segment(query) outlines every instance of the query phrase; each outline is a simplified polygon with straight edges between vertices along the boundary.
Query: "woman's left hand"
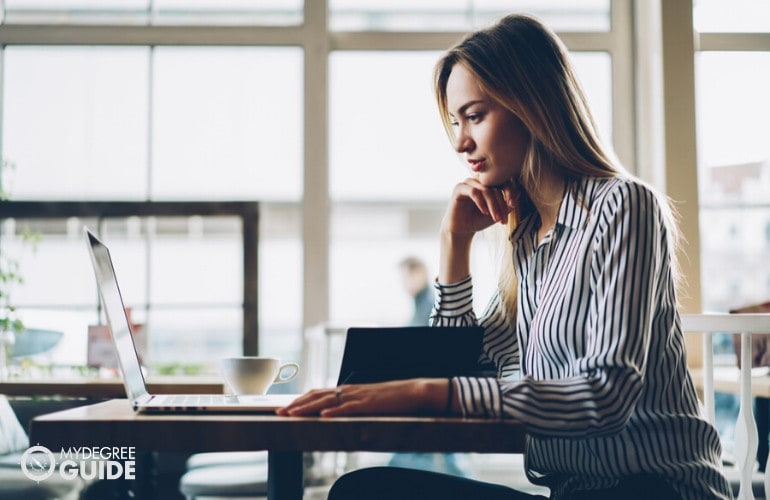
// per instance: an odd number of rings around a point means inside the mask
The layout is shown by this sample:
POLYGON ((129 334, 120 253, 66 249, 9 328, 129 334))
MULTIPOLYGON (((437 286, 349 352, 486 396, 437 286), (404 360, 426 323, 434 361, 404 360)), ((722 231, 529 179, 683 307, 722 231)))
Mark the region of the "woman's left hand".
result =
POLYGON ((446 407, 449 381, 445 379, 412 379, 371 384, 345 385, 334 388, 312 390, 299 397, 288 406, 277 410, 277 414, 283 416, 299 416, 318 415, 325 417, 364 415, 407 415, 442 414, 446 407))

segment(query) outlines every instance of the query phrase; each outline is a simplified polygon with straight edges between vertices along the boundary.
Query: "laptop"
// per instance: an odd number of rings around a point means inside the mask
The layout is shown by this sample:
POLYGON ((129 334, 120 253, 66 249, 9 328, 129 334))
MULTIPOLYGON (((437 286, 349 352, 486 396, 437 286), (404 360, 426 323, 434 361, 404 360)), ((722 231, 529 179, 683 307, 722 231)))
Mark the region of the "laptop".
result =
POLYGON ((481 362, 482 354, 483 328, 478 326, 468 327, 357 327, 348 329, 337 385, 356 383, 367 383, 423 377, 440 378, 459 376, 484 377, 497 377, 497 372, 493 364, 481 362))
POLYGON ((287 405, 298 395, 284 394, 267 395, 175 394, 152 395, 148 393, 130 326, 110 254, 109 249, 86 226, 84 230, 102 302, 105 308, 110 334, 128 397, 135 411, 149 413, 274 413, 276 409, 287 405))

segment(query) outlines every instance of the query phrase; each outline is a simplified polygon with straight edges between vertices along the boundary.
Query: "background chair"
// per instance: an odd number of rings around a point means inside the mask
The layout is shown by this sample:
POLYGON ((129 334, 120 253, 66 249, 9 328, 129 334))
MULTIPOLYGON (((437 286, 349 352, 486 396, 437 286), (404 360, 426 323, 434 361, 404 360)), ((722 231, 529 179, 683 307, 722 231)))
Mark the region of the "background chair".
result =
POLYGON ((33 481, 23 474, 21 467, 24 452, 29 446, 28 437, 8 400, 4 395, 0 395, 0 498, 7 500, 47 500, 51 499, 76 500, 85 483, 81 479, 66 480, 55 474, 44 481, 38 482, 33 481))

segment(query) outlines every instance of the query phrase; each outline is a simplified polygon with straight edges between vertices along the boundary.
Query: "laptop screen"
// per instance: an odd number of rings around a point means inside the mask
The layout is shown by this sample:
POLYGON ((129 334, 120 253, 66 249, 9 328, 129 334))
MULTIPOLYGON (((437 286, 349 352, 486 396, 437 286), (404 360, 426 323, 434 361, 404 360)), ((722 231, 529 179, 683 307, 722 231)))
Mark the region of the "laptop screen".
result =
POLYGON ((133 402, 147 393, 145 384, 126 314, 124 305, 108 248, 92 233, 86 227, 85 231, 101 298, 104 306, 116 353, 129 399, 133 402))

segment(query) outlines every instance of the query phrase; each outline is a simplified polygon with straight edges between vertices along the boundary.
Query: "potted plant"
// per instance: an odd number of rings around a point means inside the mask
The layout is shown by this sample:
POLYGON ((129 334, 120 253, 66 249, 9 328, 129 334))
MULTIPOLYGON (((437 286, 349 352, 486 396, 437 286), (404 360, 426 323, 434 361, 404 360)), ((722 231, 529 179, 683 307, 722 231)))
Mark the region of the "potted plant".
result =
POLYGON ((23 282, 23 280, 18 272, 18 262, 6 256, 0 248, 0 378, 6 378, 7 372, 8 359, 17 334, 20 334, 24 329, 23 323, 17 314, 16 309, 11 300, 11 291, 12 287, 23 282))
MULTIPOLYGON (((12 292, 15 287, 23 283, 23 278, 20 272, 20 263, 13 257, 8 255, 4 248, 0 244, 0 379, 5 378, 7 374, 8 362, 11 351, 18 335, 25 331, 24 324, 20 317, 12 300, 12 292)), ((3 182, 5 175, 14 168, 14 164, 4 159, 0 171, 0 201, 9 201, 8 191, 3 182)), ((36 244, 40 236, 25 229, 21 239, 26 243, 36 244)))

